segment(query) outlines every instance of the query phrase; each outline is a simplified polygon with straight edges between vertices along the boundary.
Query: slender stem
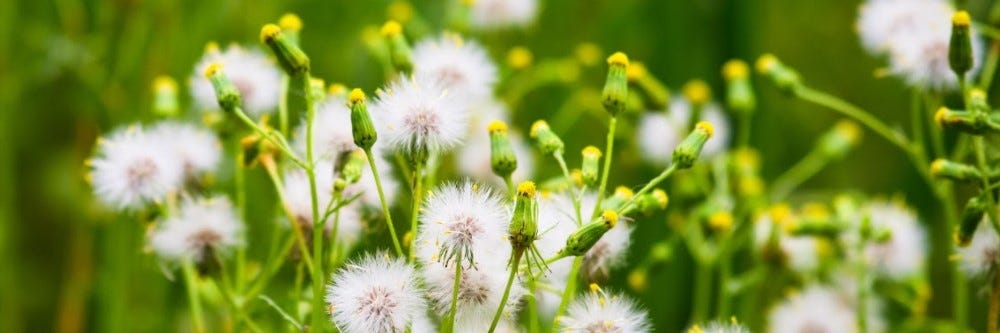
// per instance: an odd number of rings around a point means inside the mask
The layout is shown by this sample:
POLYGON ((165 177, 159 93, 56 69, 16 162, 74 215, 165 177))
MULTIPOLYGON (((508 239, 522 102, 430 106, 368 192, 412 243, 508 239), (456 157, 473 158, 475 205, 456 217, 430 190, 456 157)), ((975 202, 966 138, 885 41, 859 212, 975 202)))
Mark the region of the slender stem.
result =
POLYGON ((536 279, 532 279, 534 278, 528 280, 530 296, 527 300, 528 311, 529 321, 529 333, 537 333, 541 331, 539 320, 538 302, 536 297, 538 289, 536 279))
POLYGON ((508 196, 513 200, 516 196, 516 192, 512 178, 512 174, 509 174, 505 176, 504 175, 503 179, 507 187, 508 192, 508 196))
MULTIPOLYGON (((858 262, 857 275, 857 289, 856 291, 858 299, 855 310, 856 310, 855 315, 859 333, 866 333, 868 326, 867 322, 868 314, 868 290, 870 286, 867 263, 863 262, 858 262)), ((861 242, 856 246, 856 250, 863 252, 869 240, 863 236, 861 242)))
MULTIPOLYGON (((274 144, 282 153, 286 155, 297 165, 304 169, 310 169, 312 168, 311 164, 307 164, 300 159, 298 157, 290 148, 285 140, 279 134, 265 130, 259 126, 245 114, 241 107, 237 107, 234 111, 238 118, 257 133, 258 135, 274 144)), ((306 132, 311 132, 311 126, 306 132)))
POLYGON ((288 133, 289 127, 288 97, 289 91, 290 79, 287 74, 282 74, 281 83, 281 90, 280 99, 278 107, 279 121, 279 128, 282 133, 288 133))
MULTIPOLYGON (((325 315, 323 311, 323 296, 325 278, 323 268, 323 235, 325 220, 321 219, 319 208, 317 183, 315 169, 314 148, 315 124, 315 108, 308 88, 305 94, 306 114, 306 158, 308 162, 306 171, 309 182, 313 229, 313 262, 311 278, 312 282, 311 323, 309 332, 323 332, 322 325, 325 315)), ((292 79, 303 80, 306 88, 310 86, 308 73, 292 79)))
POLYGON ((611 165, 611 161, 613 156, 614 141, 617 122, 617 117, 612 116, 609 121, 608 132, 606 142, 605 159, 600 184, 598 190, 596 203, 592 213, 591 218, 596 217, 600 211, 601 204, 604 198, 611 165))
POLYGON ((559 306, 553 318, 553 323, 552 332, 558 332, 560 318, 565 312, 576 291, 579 278, 579 271, 582 265, 583 256, 577 256, 575 258, 568 276, 566 287, 563 292, 559 306))
POLYGON ((696 261, 696 270, 694 278, 695 289, 692 295, 692 310, 689 324, 692 325, 702 322, 707 318, 710 310, 710 305, 712 286, 712 268, 710 264, 696 261))
POLYGON ((777 178, 773 183, 772 200, 776 202, 782 200, 797 187, 810 178, 823 168, 829 161, 826 154, 821 149, 817 147, 777 178))
POLYGON ((744 148, 749 147, 749 143, 751 135, 752 127, 752 118, 751 114, 749 110, 742 113, 739 117, 740 128, 738 136, 737 146, 744 148))
POLYGON ((861 123, 890 142, 907 152, 912 150, 906 138, 896 132, 882 122, 866 111, 854 105, 826 93, 803 86, 801 86, 794 90, 795 95, 801 99, 823 106, 838 112, 861 123))
POLYGON ((733 314, 730 314, 730 300, 731 296, 729 290, 730 279, 732 274, 731 272, 730 251, 724 248, 720 254, 718 265, 719 265, 719 283, 717 299, 717 316, 721 319, 728 318, 733 314))
POLYGON ((987 160, 986 161, 984 140, 982 136, 975 136, 973 139, 973 143, 976 154, 976 158, 982 177, 982 191, 985 191, 988 201, 987 215, 989 218, 991 224, 997 233, 1000 233, 1000 218, 998 218, 996 206, 997 202, 992 190, 988 190, 990 187, 989 172, 989 168, 987 160))
MULTIPOLYGON (((553 156, 558 163, 567 182, 571 185, 575 183, 568 169, 565 161, 563 155, 563 151, 557 151, 553 152, 553 156)), ((579 195, 571 188, 569 191, 571 195, 573 202, 575 214, 575 220, 578 227, 582 226, 583 222, 580 204, 581 206, 579 195)))
POLYGON ((496 312, 493 318, 488 333, 493 333, 494 332, 501 317, 509 296, 512 285, 516 275, 523 252, 515 250, 511 255, 513 259, 512 264, 509 268, 510 272, 504 291, 496 312))
POLYGON ((457 305, 462 276, 462 253, 457 254, 457 260, 452 263, 455 265, 455 274, 450 306, 448 314, 443 325, 443 331, 447 333, 454 332, 454 325, 457 309, 457 305))
POLYGON ((392 220, 391 214, 388 207, 388 203, 386 199, 380 178, 380 175, 373 155, 371 149, 365 149, 365 153, 372 173, 375 181, 377 190, 379 197, 384 217, 385 216, 388 228, 393 242, 394 248, 398 256, 402 257, 404 254, 392 220))
POLYGON ((274 161, 266 158, 262 162, 275 188, 279 201, 293 231, 293 234, 297 242, 301 256, 310 271, 312 270, 312 258, 309 252, 302 229, 303 226, 298 222, 298 218, 292 213, 285 197, 282 182, 273 163, 274 161))
MULTIPOLYGON (((243 161, 245 157, 245 152, 237 141, 236 147, 237 151, 235 155, 234 187, 237 206, 237 213, 240 220, 245 224, 250 224, 246 220, 246 194, 245 167, 243 161)), ((236 252, 236 289, 242 292, 246 286, 246 276, 245 272, 246 254, 246 246, 239 246, 236 252)), ((244 229, 243 239, 248 239, 247 233, 244 229)))
POLYGON ((409 257, 411 261, 415 259, 415 247, 413 243, 415 240, 418 224, 419 213, 422 202, 423 190, 423 174, 422 176, 423 168, 423 162, 417 162, 414 168, 412 177, 413 189, 413 194, 412 192, 413 199, 411 213, 411 225, 410 232, 412 237, 409 247, 409 257))
POLYGON ((265 267, 260 276, 251 286, 248 290, 244 299, 251 300, 263 291, 264 288, 270 280, 277 273, 287 257, 290 251, 296 243, 296 239, 294 236, 289 238, 281 247, 281 250, 276 257, 271 259, 265 267))
POLYGON ((331 255, 327 262, 331 264, 330 267, 334 263, 336 254, 337 254, 339 245, 336 241, 339 233, 340 215, 343 191, 336 191, 333 196, 333 199, 336 203, 336 208, 333 214, 333 224, 329 238, 330 238, 331 255))
POLYGON ((994 39, 990 44, 990 48, 988 52, 986 60, 984 63, 983 69, 980 73, 979 87, 984 91, 989 91, 999 62, 1000 62, 1000 41, 994 39))
POLYGON ((924 122, 922 117, 923 113, 923 106, 921 102, 921 93, 916 89, 911 92, 911 106, 910 110, 911 130, 913 137, 913 142, 914 150, 919 150, 922 154, 924 151, 924 122))
POLYGON ((1000 275, 998 272, 994 272, 994 283, 991 289, 991 294, 988 313, 987 324, 987 332, 997 332, 997 325, 998 316, 1000 316, 1000 275))
POLYGON ((189 259, 182 264, 183 273, 185 281, 190 309, 195 332, 200 333, 206 332, 203 319, 201 303, 197 283, 197 278, 193 262, 189 259))

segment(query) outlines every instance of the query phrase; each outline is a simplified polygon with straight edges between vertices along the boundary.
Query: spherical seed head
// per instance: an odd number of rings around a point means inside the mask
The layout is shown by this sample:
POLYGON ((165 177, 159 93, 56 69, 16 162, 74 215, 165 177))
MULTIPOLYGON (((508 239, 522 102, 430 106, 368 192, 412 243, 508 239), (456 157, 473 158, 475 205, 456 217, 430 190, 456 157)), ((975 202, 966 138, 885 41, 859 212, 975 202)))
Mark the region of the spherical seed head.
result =
POLYGON ((204 74, 205 78, 210 78, 215 75, 222 70, 223 66, 221 63, 212 63, 205 69, 204 74))
POLYGON ((730 80, 739 79, 745 78, 748 74, 749 70, 747 64, 743 61, 738 59, 734 59, 726 62, 723 67, 723 75, 726 80, 730 80))
POLYGON ((596 147, 594 146, 588 146, 583 149, 582 153, 584 157, 588 157, 597 158, 601 157, 602 155, 601 151, 596 147))
POLYGON ((945 118, 948 111, 947 107, 940 107, 936 112, 934 116, 934 119, 936 123, 942 126, 944 125, 945 118))
POLYGON ((402 33, 402 26, 397 22, 393 20, 390 20, 383 25, 380 31, 383 36, 390 37, 398 35, 402 33))
POLYGON ((613 54, 607 59, 607 63, 612 66, 622 66, 626 67, 629 66, 629 60, 626 54, 621 52, 617 52, 613 54))
POLYGON ((614 228, 619 220, 619 216, 615 211, 611 210, 605 210, 602 214, 602 221, 609 225, 610 228, 614 228))
POLYGON ((758 73, 765 74, 771 71, 778 63, 778 59, 772 54, 764 54, 758 58, 755 64, 755 67, 758 73))
POLYGON ((536 193, 536 186, 534 182, 530 181, 525 181, 518 185, 517 190, 518 195, 524 197, 534 197, 536 193))
POLYGON ((268 24, 263 26, 260 33, 260 38, 263 43, 268 43, 272 41, 282 34, 282 29, 278 25, 272 24, 268 24))
POLYGON ((714 132, 714 128, 712 124, 706 121, 701 121, 696 124, 695 128, 696 130, 700 130, 706 133, 709 138, 711 138, 712 137, 714 132))
POLYGON ((530 66, 533 61, 533 56, 532 52, 528 49, 521 46, 512 48, 507 55, 507 63, 513 68, 518 69, 522 69, 530 66))
POLYGON ((348 97, 348 99, 350 104, 355 104, 364 102, 366 97, 364 92, 360 89, 358 88, 354 88, 350 93, 348 97))
POLYGON ((627 68, 626 72, 626 76, 629 81, 633 82, 641 78, 647 74, 646 68, 643 63, 638 62, 634 62, 627 68))
POLYGON ((299 16, 293 13, 285 13, 279 20, 279 24, 280 28, 287 30, 296 31, 301 31, 303 24, 299 16))
POLYGON ((545 120, 536 120, 532 125, 530 131, 530 136, 533 138, 537 138, 538 134, 539 131, 548 130, 549 126, 545 120))
POLYGON ((155 91, 177 91, 177 85, 176 81, 172 78, 166 75, 162 75, 155 78, 153 82, 153 87, 155 91))
POLYGON ((705 82, 701 80, 692 80, 685 84, 682 89, 683 94, 688 101, 695 105, 701 105, 708 102, 711 97, 711 90, 705 82))
POLYGON ((964 11, 959 11, 955 13, 952 17, 952 24, 956 26, 962 26, 966 27, 971 24, 971 20, 970 16, 968 12, 963 10, 964 11))
POLYGON ((487 129, 490 134, 501 132, 506 132, 507 130, 507 124, 504 122, 499 120, 495 120, 488 124, 487 129))

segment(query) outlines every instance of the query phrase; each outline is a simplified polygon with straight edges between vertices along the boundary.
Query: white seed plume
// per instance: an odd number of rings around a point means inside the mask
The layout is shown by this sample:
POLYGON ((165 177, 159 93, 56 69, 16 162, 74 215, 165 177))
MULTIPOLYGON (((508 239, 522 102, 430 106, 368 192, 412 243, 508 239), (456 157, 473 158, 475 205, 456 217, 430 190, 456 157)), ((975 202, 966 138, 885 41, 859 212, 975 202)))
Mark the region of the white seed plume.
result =
POLYGON ((904 279, 921 274, 924 270, 924 263, 926 256, 926 238, 915 213, 898 202, 875 201, 868 204, 864 209, 869 215, 872 227, 876 230, 886 230, 891 232, 891 238, 883 243, 879 244, 868 244, 865 249, 865 257, 867 261, 877 273, 893 279, 904 279))
MULTIPOLYGON (((298 223, 306 230, 311 230, 313 222, 310 186, 306 172, 300 169, 294 169, 285 173, 284 177, 283 192, 288 208, 295 219, 294 223, 298 223)), ((337 226, 337 234, 335 238, 338 245, 349 249, 360 238, 365 224, 355 205, 349 205, 341 208, 339 222, 337 226)), ((319 214, 323 214, 326 207, 333 197, 333 186, 334 180, 331 163, 321 160, 316 167, 317 200, 319 205, 319 214)), ((324 233, 328 236, 332 231, 336 217, 332 213, 329 218, 324 221, 324 233)))
POLYGON ((876 55, 882 54, 891 51, 897 38, 910 34, 936 29, 932 26, 944 24, 950 28, 948 19, 954 11, 948 1, 940 0, 869 0, 860 6, 858 19, 856 25, 862 44, 866 50, 876 55))
POLYGON ((975 231, 969 246, 956 248, 959 256, 959 266, 965 273, 971 277, 981 278, 996 273, 998 265, 1000 265, 1000 239, 990 223, 988 217, 984 217, 975 231))
MULTIPOLYGON (((510 268, 508 264, 509 244, 503 244, 507 247, 493 249, 498 253, 492 254, 485 251, 478 253, 476 266, 463 268, 459 286, 456 315, 456 327, 464 327, 466 331, 486 331, 500 303, 506 284, 510 268)), ((440 262, 424 260, 422 270, 429 296, 436 312, 443 317, 449 313, 455 277, 455 264, 447 266, 440 262)), ((511 319, 518 310, 526 291, 518 278, 512 286, 504 311, 503 318, 511 319)))
POLYGON ((786 231, 780 223, 775 223, 770 214, 763 214, 755 220, 754 227, 754 241, 756 249, 759 251, 764 249, 774 228, 778 228, 777 231, 779 235, 778 245, 782 252, 788 260, 788 267, 797 272, 810 272, 819 267, 818 248, 819 243, 816 238, 809 236, 798 236, 792 235, 786 231))
POLYGON ((155 253, 167 260, 173 261, 189 259, 200 262, 209 251, 224 253, 241 244, 240 235, 242 228, 242 224, 230 200, 225 195, 195 200, 187 199, 183 201, 176 214, 163 221, 150 237, 150 244, 155 253))
POLYGON ((326 299, 332 310, 332 321, 346 333, 378 332, 404 332, 412 324, 425 315, 426 307, 419 285, 419 279, 414 268, 400 258, 391 258, 385 253, 378 253, 347 264, 333 276, 333 281, 328 287, 326 299))
MULTIPOLYGON (((827 332, 858 333, 856 311, 849 300, 844 298, 835 291, 827 287, 813 285, 797 294, 793 295, 774 308, 769 315, 768 332, 777 333, 827 332)), ((869 332, 879 331, 876 325, 879 321, 873 313, 869 313, 869 332)))
POLYGON ((235 45, 227 47, 224 51, 214 50, 208 50, 197 63, 190 79, 191 93, 198 107, 203 110, 215 110, 219 108, 216 94, 210 80, 204 77, 205 69, 213 63, 221 63, 225 70, 226 74, 240 92, 244 109, 249 114, 256 117, 271 112, 277 108, 279 102, 280 92, 281 72, 274 62, 261 51, 254 49, 247 49, 235 45))
POLYGON ((453 94, 477 102, 490 98, 493 94, 494 86, 497 80, 497 69, 482 46, 474 41, 463 41, 460 36, 446 33, 435 39, 425 39, 416 44, 413 49, 414 76, 420 78, 436 82, 453 94))
MULTIPOLYGON (((667 165, 671 160, 674 148, 688 135, 687 131, 691 109, 690 103, 681 95, 676 95, 671 100, 668 115, 658 111, 652 111, 644 113, 639 121, 638 136, 639 147, 642 152, 642 157, 648 162, 658 166, 667 165)), ((723 152, 728 146, 731 134, 728 119, 716 103, 709 103, 702 108, 702 120, 712 123, 714 127, 714 133, 711 139, 707 141, 700 156, 706 159, 716 156, 723 152)))
POLYGON ((186 177, 192 177, 198 174, 215 170, 221 157, 221 145, 215 134, 208 130, 197 126, 176 122, 162 122, 153 126, 150 130, 150 134, 158 141, 170 146, 170 150, 163 153, 172 153, 174 158, 181 163, 186 177))
POLYGON ((511 27, 523 27, 532 23, 537 15, 538 10, 538 0, 477 0, 472 3, 470 24, 475 28, 479 30, 493 30, 511 27))
POLYGON ((735 318, 733 323, 720 322, 712 322, 705 325, 694 325, 685 332, 689 333, 750 333, 751 331, 747 328, 735 322, 735 318))
POLYGON ((467 101, 451 93, 434 80, 416 78, 400 78, 390 84, 385 91, 380 92, 375 102, 371 105, 373 117, 380 118, 381 130, 379 131, 380 139, 385 141, 387 146, 399 151, 410 153, 425 149, 431 152, 441 152, 451 149, 461 142, 467 127, 467 101))
POLYGON ((565 316, 557 319, 564 332, 579 333, 602 332, 627 332, 642 333, 651 331, 647 313, 637 307, 633 301, 624 295, 608 295, 602 292, 592 292, 577 298, 568 308, 565 316))
POLYGON ((96 197, 105 204, 118 209, 133 209, 140 208, 147 203, 164 199, 167 195, 180 187, 183 179, 183 165, 173 152, 174 146, 136 125, 116 130, 107 137, 98 140, 96 154, 89 162, 91 169, 90 177, 96 197))

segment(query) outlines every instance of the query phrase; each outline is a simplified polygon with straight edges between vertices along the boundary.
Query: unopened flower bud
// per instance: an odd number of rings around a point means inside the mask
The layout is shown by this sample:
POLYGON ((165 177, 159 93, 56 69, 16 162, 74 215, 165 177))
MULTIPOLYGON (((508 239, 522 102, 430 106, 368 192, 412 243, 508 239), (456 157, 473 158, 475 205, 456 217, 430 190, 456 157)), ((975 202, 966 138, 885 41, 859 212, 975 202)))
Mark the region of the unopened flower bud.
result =
POLYGON ((648 215, 658 210, 662 210, 666 208, 669 202, 669 198, 666 193, 666 192, 660 189, 655 189, 654 191, 642 195, 636 198, 636 205, 638 210, 644 214, 648 215))
POLYGON ((861 130, 855 122, 848 120, 840 120, 833 128, 820 138, 818 144, 820 148, 825 154, 831 158, 840 158, 845 154, 855 145, 860 141, 861 134, 861 130))
POLYGON ((630 188, 623 186, 618 186, 615 190, 612 196, 605 199, 602 203, 601 208, 611 210, 617 210, 626 202, 630 200, 634 197, 634 192, 630 188))
POLYGON ((934 118, 936 123, 944 129, 948 129, 955 130, 975 135, 980 135, 990 131, 1000 131, 1000 125, 994 122, 988 113, 957 110, 951 110, 945 107, 941 107, 935 114, 934 118))
POLYGON ((707 141, 713 134, 714 128, 710 123, 703 121, 697 123, 694 130, 673 150, 672 161, 679 169, 686 169, 691 167, 697 159, 707 141))
POLYGON ((584 254, 594 246, 606 232, 615 227, 619 218, 618 214, 610 210, 605 210, 598 221, 595 221, 583 226, 568 237, 565 247, 559 251, 558 255, 563 256, 579 256, 584 254))
POLYGON ((351 111, 351 118, 352 132, 354 143, 359 147, 366 150, 370 150, 377 140, 377 133, 371 117, 367 109, 365 100, 366 98, 364 92, 360 89, 354 89, 349 93, 347 105, 351 111))
POLYGON ((606 111, 610 113, 613 118, 625 110, 628 97, 628 88, 627 69, 629 65, 628 57, 623 52, 616 52, 607 59, 609 66, 608 74, 602 94, 602 103, 606 111))
POLYGON ((179 114, 179 106, 177 92, 177 84, 175 80, 168 76, 158 76, 153 83, 153 91, 154 95, 153 110, 154 114, 163 117, 171 117, 179 114))
POLYGON ((279 18, 278 25, 285 34, 290 43, 294 45, 299 45, 300 34, 303 24, 299 16, 293 13, 287 13, 279 18))
POLYGON ((688 82, 682 87, 682 92, 685 98, 691 103, 692 107, 701 107, 708 103, 711 99, 711 89, 704 81, 695 79, 688 82))
POLYGON ((950 67, 960 78, 964 78, 965 74, 973 67, 973 55, 970 30, 971 23, 971 19, 967 11, 958 11, 952 17, 952 27, 948 53, 948 58, 950 67))
POLYGON ((204 74, 211 82, 215 91, 220 108, 227 112, 232 112, 242 105, 241 96, 239 90, 225 74, 222 69, 221 63, 213 63, 207 67, 204 74))
POLYGON ((343 166, 342 171, 343 179, 349 184, 353 184, 359 181, 364 168, 367 164, 367 156, 363 150, 356 150, 349 154, 347 159, 343 166))
POLYGON ((549 155, 555 153, 561 153, 564 148, 564 143, 557 134, 553 132, 545 120, 537 120, 532 124, 530 131, 530 136, 535 139, 537 145, 544 155, 549 155))
POLYGON ((490 137, 491 153, 491 167, 494 173, 503 178, 509 177, 517 169, 517 159, 509 139, 507 131, 507 124, 502 121, 496 120, 489 124, 487 128, 490 137))
POLYGON ((402 32, 402 27, 397 21, 388 21, 381 27, 381 34, 385 37, 388 44, 391 62, 394 67, 399 71, 406 73, 410 73, 413 69, 412 54, 411 47, 402 32))
POLYGON ((509 240, 512 246, 515 251, 522 251, 530 247, 537 237, 538 227, 537 219, 538 217, 538 209, 536 195, 536 188, 533 182, 527 181, 518 185, 514 211, 509 228, 509 240))
POLYGON ((983 200, 981 195, 969 199, 963 210, 960 224, 955 232, 955 240, 958 246, 964 247, 968 246, 972 239, 976 230, 983 219, 987 209, 989 209, 987 202, 989 200, 983 200))
POLYGON ((786 93, 790 93, 801 85, 801 80, 797 72, 781 63, 774 55, 766 54, 758 58, 755 66, 758 73, 768 76, 775 84, 779 89, 786 93))
POLYGON ((744 113, 752 112, 755 107, 756 102, 754 93, 749 78, 749 72, 748 65, 741 60, 734 59, 725 63, 723 67, 723 75, 727 84, 726 102, 728 107, 735 112, 744 113))
POLYGON ((272 24, 268 24, 263 27, 260 34, 261 41, 269 47, 280 65, 288 75, 295 76, 308 73, 310 69, 310 61, 307 55, 296 45, 286 37, 279 26, 272 24))
POLYGON ((636 62, 631 62, 628 67, 626 73, 629 82, 639 89, 645 97, 645 101, 649 104, 648 107, 652 109, 661 109, 667 106, 669 102, 670 94, 669 89, 660 81, 648 72, 646 68, 642 63, 636 62))
POLYGON ((590 186, 597 184, 599 173, 599 166, 600 158, 602 155, 601 151, 597 148, 593 146, 588 146, 583 149, 582 154, 583 158, 581 168, 581 175, 584 183, 590 186))
POLYGON ((709 216, 707 220, 708 226, 713 230, 720 233, 724 233, 728 232, 733 227, 734 219, 731 213, 727 211, 717 211, 709 216))
POLYGON ((930 173, 932 177, 941 178, 957 181, 978 181, 982 176, 978 169, 970 165, 965 164, 944 159, 937 159, 930 164, 930 173))
POLYGON ((522 46, 518 46, 513 48, 508 51, 506 59, 507 59, 507 63, 512 69, 517 70, 522 70, 530 66, 533 62, 533 55, 530 50, 522 46))
POLYGON ((347 185, 348 184, 346 180, 341 178, 336 178, 333 183, 333 193, 339 193, 343 192, 347 185))

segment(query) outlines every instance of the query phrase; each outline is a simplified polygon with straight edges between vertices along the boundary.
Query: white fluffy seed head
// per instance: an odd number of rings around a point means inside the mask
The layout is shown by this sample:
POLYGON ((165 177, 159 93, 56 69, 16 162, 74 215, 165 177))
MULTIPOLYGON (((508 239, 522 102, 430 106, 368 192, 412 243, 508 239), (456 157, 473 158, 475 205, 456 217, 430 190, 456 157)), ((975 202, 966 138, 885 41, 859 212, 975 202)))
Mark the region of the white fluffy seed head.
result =
POLYGON ((372 106, 374 118, 379 118, 381 123, 380 140, 384 139, 388 147, 398 151, 410 153, 422 150, 441 152, 451 149, 461 142, 466 130, 468 101, 450 92, 434 80, 415 78, 400 78, 390 84, 385 91, 380 93, 372 106))
POLYGON ((151 235, 150 244, 155 253, 164 259, 170 261, 189 259, 196 261, 202 261, 208 250, 224 253, 241 244, 240 235, 242 228, 242 224, 230 200, 225 195, 195 200, 187 199, 183 201, 175 215, 163 221, 151 235))
POLYGON ((948 25, 950 16, 954 9, 947 1, 939 0, 876 0, 863 3, 860 7, 856 25, 863 47, 873 54, 879 55, 890 51, 899 38, 911 34, 929 30, 940 29, 933 26, 938 25, 948 25))
POLYGON ((472 3, 470 24, 475 28, 479 30, 493 30, 511 27, 523 27, 532 23, 537 15, 538 9, 538 0, 477 0, 472 3))
POLYGON ((982 278, 996 273, 997 269, 1000 264, 1000 238, 990 224, 988 218, 984 217, 975 231, 972 239, 968 246, 956 248, 959 256, 959 266, 969 277, 982 278))
POLYGON ((497 70, 484 48, 474 41, 463 41, 460 36, 446 33, 437 38, 422 40, 413 47, 414 76, 423 79, 435 82, 453 94, 462 98, 467 98, 470 102, 475 103, 488 99, 493 95, 494 86, 497 80, 497 70))
POLYGON ((334 323, 345 332, 353 333, 370 332, 404 332, 413 323, 425 318, 426 305, 419 284, 419 279, 414 268, 400 258, 392 258, 386 253, 377 253, 349 263, 333 275, 333 282, 328 286, 326 300, 332 311, 331 316, 334 323))
POLYGON ((107 138, 98 139, 96 155, 89 161, 91 168, 90 177, 95 195, 106 205, 119 209, 137 209, 150 202, 164 199, 168 194, 180 188, 183 178, 183 166, 177 157, 173 145, 139 126, 135 125, 113 131, 107 138))
MULTIPOLYGON (((538 238, 535 243, 543 258, 550 258, 556 255, 566 244, 566 239, 577 230, 575 209, 569 193, 558 193, 549 197, 543 196, 539 197, 538 238)), ((554 316, 561 300, 561 292, 566 286, 571 268, 572 260, 560 260, 548 265, 550 271, 539 278, 541 283, 551 286, 553 290, 539 289, 535 294, 541 314, 546 317, 554 316)), ((588 194, 583 197, 581 210, 581 214, 585 216, 591 212, 596 202, 596 195, 588 194)))
POLYGON ((792 235, 779 223, 775 223, 770 214, 763 214, 755 220, 754 227, 754 243, 758 251, 762 251, 766 246, 774 227, 778 228, 779 238, 779 248, 788 260, 788 267, 797 272, 811 272, 819 267, 819 259, 818 250, 819 242, 816 238, 809 236, 798 236, 792 235))
POLYGON ((927 246, 924 232, 914 212, 900 203, 884 201, 872 201, 863 209, 869 215, 872 227, 876 230, 885 230, 891 232, 891 238, 883 243, 879 244, 870 244, 865 247, 864 258, 878 274, 894 279, 904 279, 922 274, 924 267, 927 246))
POLYGON ((279 101, 281 76, 280 70, 268 56, 259 50, 251 50, 234 45, 227 47, 224 51, 210 50, 199 60, 190 79, 191 93, 198 107, 203 110, 215 110, 219 108, 216 94, 210 80, 204 76, 206 68, 213 63, 220 63, 224 67, 225 73, 237 88, 240 93, 245 111, 255 117, 271 112, 276 109, 279 101))
POLYGON ((633 301, 623 295, 611 295, 600 292, 592 292, 575 300, 568 308, 565 316, 557 318, 563 332, 583 333, 598 332, 627 332, 642 333, 651 331, 651 326, 646 312, 638 308, 633 301))
POLYGON ((480 261, 490 261, 497 257, 502 256, 501 260, 506 260, 507 256, 501 253, 505 248, 509 254, 509 245, 506 241, 506 233, 512 211, 492 189, 468 182, 459 184, 448 184, 440 187, 431 193, 424 203, 419 216, 420 224, 416 241, 417 253, 421 260, 429 262, 442 262, 449 266, 458 260, 457 256, 462 255, 461 264, 478 265, 480 261))
MULTIPOLYGON (((824 332, 833 332, 854 333, 858 332, 855 309, 852 305, 850 300, 845 298, 834 290, 823 286, 813 285, 790 297, 772 309, 769 315, 768 332, 779 333, 824 332)), ((869 331, 879 331, 881 323, 876 312, 872 311, 868 315, 869 331)))
MULTIPOLYGON (((669 164, 674 149, 688 134, 687 130, 691 111, 691 105, 683 95, 676 95, 671 100, 668 115, 658 111, 645 112, 639 122, 638 135, 639 148, 643 152, 642 157, 648 162, 658 166, 669 164)), ((722 110, 714 103, 709 103, 703 107, 701 120, 709 122, 713 125, 714 132, 712 138, 706 142, 705 146, 700 155, 702 158, 709 159, 722 153, 728 146, 731 134, 728 120, 722 110)))
POLYGON ((156 124, 150 130, 150 135, 154 136, 157 141, 169 146, 169 150, 162 153, 172 153, 174 159, 178 160, 182 166, 186 177, 193 177, 199 174, 215 170, 221 157, 221 145, 215 134, 208 130, 197 126, 176 122, 169 121, 156 124))
MULTIPOLYGON (((456 326, 467 328, 460 331, 485 331, 500 303, 505 288, 510 267, 507 263, 510 253, 510 246, 494 248, 495 253, 477 252, 476 266, 463 266, 457 301, 456 326)), ((436 312, 442 316, 447 315, 450 309, 455 277, 455 264, 445 266, 441 261, 430 261, 422 258, 422 269, 428 294, 436 312)), ((516 314, 526 291, 519 278, 512 286, 504 311, 503 318, 510 319, 516 314)))

